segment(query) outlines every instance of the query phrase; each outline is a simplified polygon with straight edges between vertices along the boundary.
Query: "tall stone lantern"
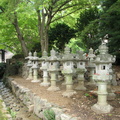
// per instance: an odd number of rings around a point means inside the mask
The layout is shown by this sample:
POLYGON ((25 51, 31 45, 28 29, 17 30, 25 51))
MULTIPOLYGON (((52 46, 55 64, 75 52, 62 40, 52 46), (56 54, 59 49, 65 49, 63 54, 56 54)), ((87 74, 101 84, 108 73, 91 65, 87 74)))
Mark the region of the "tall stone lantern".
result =
POLYGON ((77 87, 74 89, 79 90, 86 90, 86 87, 84 86, 84 82, 85 78, 84 80, 84 74, 86 70, 85 65, 86 67, 86 63, 87 61, 86 56, 83 55, 83 51, 78 51, 75 59, 77 67, 76 71, 77 75, 78 83, 77 87))
POLYGON ((100 54, 98 55, 97 56, 95 60, 94 61, 94 62, 96 66, 96 70, 94 76, 93 74, 93 79, 97 82, 98 90, 97 92, 98 96, 98 102, 90 108, 94 111, 98 113, 109 113, 113 108, 112 106, 107 103, 107 94, 108 96, 107 87, 107 83, 110 81, 111 77, 109 70, 110 69, 110 65, 114 62, 115 62, 115 57, 111 56, 113 55, 108 54, 108 46, 107 48, 106 44, 102 43, 104 44, 102 44, 99 46, 99 50, 100 54))
POLYGON ((28 56, 24 58, 28 60, 27 64, 28 70, 28 76, 26 80, 32 80, 33 79, 32 72, 32 64, 33 66, 32 57, 33 57, 31 52, 29 52, 28 56))
POLYGON ((48 80, 49 76, 48 78, 48 71, 47 70, 49 66, 49 62, 45 60, 49 57, 48 56, 46 51, 43 51, 43 56, 39 59, 41 62, 41 67, 40 68, 43 72, 43 82, 39 84, 42 86, 49 86, 50 84, 50 82, 48 80))
POLYGON ((57 87, 56 82, 58 78, 58 72, 60 71, 59 64, 59 59, 56 55, 56 52, 53 48, 50 52, 51 56, 46 60, 49 62, 48 72, 49 71, 51 77, 50 82, 51 80, 51 86, 46 90, 51 91, 56 91, 61 90, 59 89, 61 88, 57 87))
POLYGON ((40 80, 38 78, 38 70, 39 66, 38 63, 39 57, 37 57, 37 52, 35 51, 33 56, 31 60, 33 61, 33 67, 32 65, 33 73, 33 80, 30 82, 40 82, 40 80))
POLYGON ((73 90, 73 81, 72 78, 74 73, 75 75, 74 62, 74 57, 70 52, 70 48, 68 47, 66 47, 64 53, 63 57, 62 57, 61 61, 63 64, 63 68, 62 73, 65 77, 66 86, 66 90, 62 95, 66 97, 69 97, 77 93, 76 92, 76 91, 73 90))
POLYGON ((95 64, 93 62, 96 56, 93 52, 93 49, 91 48, 90 47, 89 52, 87 57, 88 61, 86 67, 87 70, 89 74, 89 79, 90 81, 86 84, 89 85, 96 85, 95 80, 94 82, 93 77, 95 70, 95 64))

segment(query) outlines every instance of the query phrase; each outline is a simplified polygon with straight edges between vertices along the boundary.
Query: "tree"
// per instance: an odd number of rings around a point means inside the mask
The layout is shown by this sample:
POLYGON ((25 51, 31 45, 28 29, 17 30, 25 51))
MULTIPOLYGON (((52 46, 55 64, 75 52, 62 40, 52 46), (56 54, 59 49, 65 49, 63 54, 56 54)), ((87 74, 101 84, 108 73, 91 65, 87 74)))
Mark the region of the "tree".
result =
POLYGON ((106 0, 104 4, 103 4, 105 9, 103 14, 101 15, 100 28, 100 35, 103 36, 106 34, 108 34, 109 38, 108 44, 109 48, 109 52, 112 54, 117 55, 117 59, 120 59, 120 43, 119 45, 120 41, 119 43, 120 35, 120 11, 119 7, 120 5, 120 1, 118 0, 106 0))
POLYGON ((97 49, 98 45, 100 41, 98 37, 97 36, 99 29, 99 22, 100 12, 98 8, 96 6, 94 7, 90 6, 92 7, 86 9, 81 12, 79 18, 77 20, 76 27, 78 31, 78 35, 81 39, 84 45, 84 46, 87 50, 92 47, 93 49, 97 49))
POLYGON ((61 19, 63 20, 64 17, 69 16, 69 15, 74 13, 77 11, 84 9, 86 6, 89 7, 91 3, 97 0, 55 0, 5 0, 1 0, 0 5, 0 13, 4 10, 4 14, 1 14, 5 21, 9 21, 14 27, 15 28, 13 37, 17 40, 18 39, 21 45, 20 45, 26 57, 28 50, 28 49, 32 49, 34 41, 38 43, 38 39, 39 39, 41 46, 41 51, 45 50, 48 51, 49 41, 48 35, 48 31, 50 27, 51 24, 61 19), (36 29, 38 26, 38 32, 36 29), (2 7, 3 9, 1 9, 1 5, 2 7), (15 38, 16 36, 17 34, 17 38, 15 38), (31 23, 28 22, 31 21, 31 23), (37 36, 38 34, 39 38, 37 36))
MULTIPOLYGON (((48 35, 48 31, 50 27, 50 24, 58 20, 71 14, 72 13, 73 13, 81 9, 82 9, 90 4, 88 1, 89 0, 73 0, 75 1, 71 0, 40 0, 42 1, 34 0, 29 0, 31 4, 33 4, 35 7, 36 13, 37 11, 38 21, 38 28, 39 34, 41 45, 42 53, 44 50, 48 51, 49 42, 48 35)), ((95 0, 90 0, 93 1, 95 0)))
POLYGON ((49 33, 49 46, 57 48, 59 51, 63 51, 63 50, 65 46, 65 44, 67 44, 70 40, 71 38, 75 37, 75 32, 77 31, 71 28, 67 25, 64 23, 59 23, 54 26, 55 27, 50 28, 49 33))
POLYGON ((28 51, 24 40, 23 33, 21 31, 18 21, 18 16, 16 10, 18 3, 19 5, 20 0, 11 0, 13 1, 9 0, 4 0, 6 1, 2 2, 1 7, 2 7, 2 11, 5 16, 7 16, 7 19, 9 19, 9 22, 10 20, 13 25, 16 31, 18 39, 20 42, 24 55, 25 56, 29 55, 28 54, 28 51))
POLYGON ((1 29, 1 33, 0 35, 2 40, 1 45, 2 43, 2 48, 7 49, 8 49, 13 52, 18 54, 21 53, 25 55, 23 56, 27 56, 28 52, 29 49, 30 51, 33 47, 36 41, 38 41, 38 37, 37 24, 37 17, 35 15, 35 11, 33 11, 32 12, 31 7, 27 7, 27 9, 25 9, 25 5, 26 5, 25 1, 19 0, 3 0, 5 1, 1 1, 0 6, 2 6, 3 11, 2 12, 0 15, 0 17, 2 22, 0 22, 1 29), (22 49, 22 53, 21 51, 22 49))

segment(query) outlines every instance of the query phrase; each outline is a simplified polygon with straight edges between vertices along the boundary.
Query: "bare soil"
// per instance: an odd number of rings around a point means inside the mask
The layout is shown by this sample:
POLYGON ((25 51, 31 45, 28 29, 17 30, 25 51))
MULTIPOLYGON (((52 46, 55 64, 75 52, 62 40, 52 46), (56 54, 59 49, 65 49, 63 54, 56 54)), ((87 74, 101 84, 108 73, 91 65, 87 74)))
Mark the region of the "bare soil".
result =
MULTIPOLYGON (((79 120, 120 120, 120 83, 119 85, 120 81, 119 75, 120 73, 120 66, 118 67, 119 66, 115 67, 115 71, 116 71, 118 75, 117 76, 117 80, 118 84, 117 86, 113 86, 111 87, 115 90, 116 98, 113 100, 109 100, 108 103, 112 106, 114 107, 113 111, 109 113, 105 114, 98 114, 91 110, 91 106, 93 106, 97 101, 97 95, 94 94, 89 92, 91 90, 96 90, 96 88, 92 88, 89 86, 85 86, 87 87, 87 91, 77 91, 77 94, 73 96, 70 98, 63 97, 62 94, 65 90, 65 86, 61 85, 62 83, 63 82, 59 82, 56 84, 60 87, 60 91, 54 92, 47 91, 47 88, 49 87, 42 87, 41 88, 40 83, 32 83, 31 81, 27 80, 24 79, 18 76, 12 76, 17 83, 25 87, 30 89, 31 91, 35 93, 39 96, 44 99, 47 99, 49 103, 50 102, 55 104, 62 108, 65 108, 66 111, 65 112, 73 116, 75 116, 79 117, 79 120)), ((74 86, 75 87, 77 84, 74 85, 74 86)), ((42 78, 41 79, 42 81, 42 78)))

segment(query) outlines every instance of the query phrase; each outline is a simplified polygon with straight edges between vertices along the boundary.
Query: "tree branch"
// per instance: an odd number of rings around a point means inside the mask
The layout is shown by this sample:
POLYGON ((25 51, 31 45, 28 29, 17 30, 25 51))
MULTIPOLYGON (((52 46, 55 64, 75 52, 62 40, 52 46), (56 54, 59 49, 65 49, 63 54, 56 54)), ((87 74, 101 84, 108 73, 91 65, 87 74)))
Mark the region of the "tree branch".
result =
POLYGON ((51 21, 51 23, 55 21, 65 17, 81 9, 82 8, 79 8, 63 16, 61 16, 51 21))
POLYGON ((73 4, 75 5, 67 6, 59 10, 60 11, 73 7, 79 5, 77 4, 73 4))
POLYGON ((66 1, 61 5, 59 6, 52 16, 54 17, 57 12, 59 12, 60 9, 65 5, 71 1, 73 0, 68 0, 66 1))

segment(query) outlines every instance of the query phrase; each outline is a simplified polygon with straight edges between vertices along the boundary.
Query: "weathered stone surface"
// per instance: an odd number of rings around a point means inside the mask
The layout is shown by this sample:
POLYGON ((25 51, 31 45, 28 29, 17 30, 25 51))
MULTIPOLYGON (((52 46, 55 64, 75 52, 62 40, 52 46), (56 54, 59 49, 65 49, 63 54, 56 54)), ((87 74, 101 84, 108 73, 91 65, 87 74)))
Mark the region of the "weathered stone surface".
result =
POLYGON ((61 120, 70 120, 72 117, 68 115, 64 114, 61 114, 61 120))

